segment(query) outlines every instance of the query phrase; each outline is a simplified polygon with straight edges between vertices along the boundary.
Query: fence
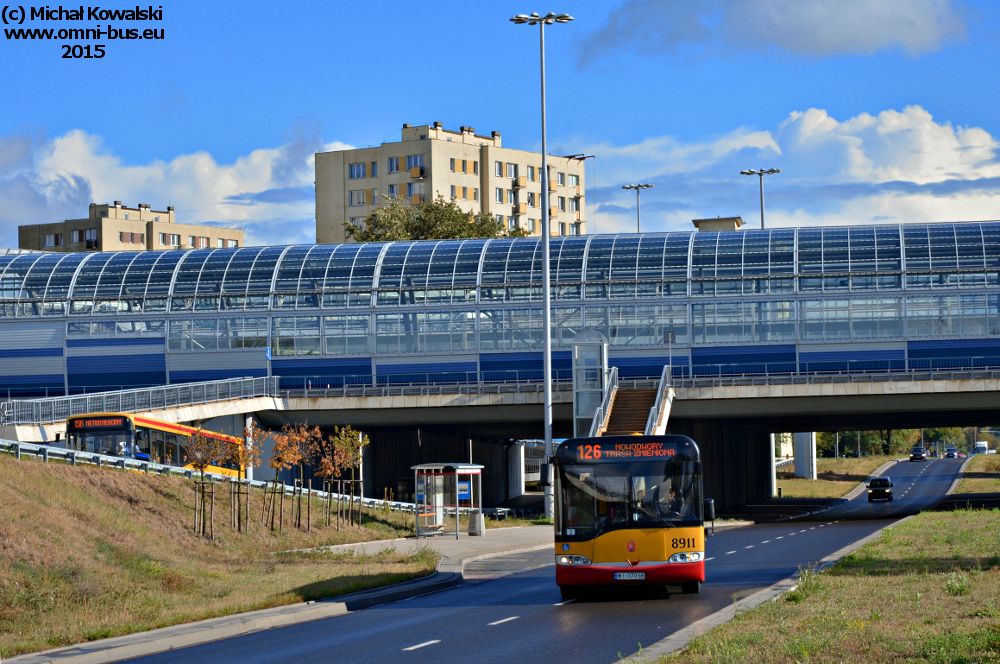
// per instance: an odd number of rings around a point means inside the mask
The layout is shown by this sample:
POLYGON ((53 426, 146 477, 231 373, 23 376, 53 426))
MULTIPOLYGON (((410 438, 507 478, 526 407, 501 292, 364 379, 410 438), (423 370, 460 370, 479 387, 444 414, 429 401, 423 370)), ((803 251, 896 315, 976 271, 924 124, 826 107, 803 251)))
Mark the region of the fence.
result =
MULTIPOLYGON (((191 479, 201 475, 200 471, 122 457, 83 452, 54 447, 0 439, 0 453, 8 453, 19 459, 26 456, 38 458, 45 462, 60 461, 73 465, 89 464, 101 468, 112 468, 150 474, 185 477, 191 479)), ((411 513, 416 509, 414 503, 353 496, 354 501, 364 507, 411 513)), ((285 496, 296 496, 298 491, 324 499, 329 498, 347 501, 351 499, 350 495, 311 489, 298 489, 291 485, 283 485, 285 496)), ((505 508, 486 508, 483 512, 497 518, 506 518, 509 511, 505 508)), ((264 489, 267 482, 252 480, 238 480, 243 484, 252 488, 264 489)), ((232 481, 231 477, 206 472, 205 477, 217 481, 232 481)), ((459 508, 459 514, 468 514, 470 507, 459 508)), ((455 514, 454 508, 445 508, 445 513, 455 514)))

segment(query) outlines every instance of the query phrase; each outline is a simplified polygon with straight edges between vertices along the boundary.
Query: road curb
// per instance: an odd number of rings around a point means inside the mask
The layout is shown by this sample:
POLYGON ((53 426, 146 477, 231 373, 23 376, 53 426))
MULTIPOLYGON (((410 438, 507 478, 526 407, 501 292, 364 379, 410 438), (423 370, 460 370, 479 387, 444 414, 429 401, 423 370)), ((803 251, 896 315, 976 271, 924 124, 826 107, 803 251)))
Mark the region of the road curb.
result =
POLYGON ((964 477, 965 472, 968 466, 974 458, 974 455, 970 455, 962 465, 957 474, 955 479, 944 495, 947 496, 954 494, 964 477))
MULTIPOLYGON (((797 577, 793 575, 754 593, 708 616, 625 658, 620 660, 614 664, 638 664, 655 661, 660 657, 686 648, 692 639, 707 633, 712 629, 729 621, 739 613, 752 609, 766 602, 774 600, 783 594, 795 589, 797 585, 797 577)), ((916 516, 910 515, 888 525, 872 534, 844 547, 820 560, 816 566, 816 571, 823 571, 841 559, 881 536, 884 530, 895 527, 916 516)))
POLYGON ((552 541, 528 545, 470 555, 453 561, 442 557, 435 572, 427 576, 401 583, 343 596, 187 623, 18 656, 4 660, 5 664, 105 664, 131 658, 144 656, 266 630, 343 615, 357 610, 450 589, 463 583, 466 565, 475 561, 554 547, 552 541))

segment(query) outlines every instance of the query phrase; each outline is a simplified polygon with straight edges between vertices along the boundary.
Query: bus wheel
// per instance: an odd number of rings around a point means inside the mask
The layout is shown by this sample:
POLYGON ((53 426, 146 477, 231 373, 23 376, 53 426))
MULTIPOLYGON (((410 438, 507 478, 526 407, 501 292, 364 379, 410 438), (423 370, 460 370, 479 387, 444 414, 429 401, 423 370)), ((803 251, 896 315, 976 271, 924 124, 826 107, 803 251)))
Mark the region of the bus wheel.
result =
POLYGON ((687 582, 681 584, 681 589, 683 594, 699 594, 700 592, 701 582, 697 581, 687 582))
POLYGON ((560 586, 560 590, 561 596, 563 600, 568 600, 577 599, 579 596, 579 589, 575 586, 560 586))

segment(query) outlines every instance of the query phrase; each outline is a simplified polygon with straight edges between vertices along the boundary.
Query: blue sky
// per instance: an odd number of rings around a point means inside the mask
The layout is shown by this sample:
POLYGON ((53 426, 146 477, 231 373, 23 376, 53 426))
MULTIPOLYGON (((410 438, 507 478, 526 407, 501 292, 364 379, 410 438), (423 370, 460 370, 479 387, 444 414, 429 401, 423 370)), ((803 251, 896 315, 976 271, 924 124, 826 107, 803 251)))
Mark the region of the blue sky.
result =
MULTIPOLYGON (((758 218, 757 182, 738 171, 761 166, 784 169, 767 180, 768 226, 999 218, 1000 184, 997 67, 999 12, 993 3, 952 0, 772 0, 765 4, 735 0, 572 2, 549 8, 512 3, 406 2, 340 3, 167 2, 162 21, 136 26, 165 29, 163 41, 104 40, 108 56, 100 60, 63 60, 58 41, 0 41, 0 82, 6 98, 0 106, 0 246, 16 245, 16 225, 83 215, 90 200, 177 206, 179 220, 245 227, 253 242, 313 241, 312 154, 317 150, 398 140, 401 124, 440 121, 450 128, 472 124, 479 132, 501 131, 505 146, 539 149, 538 29, 508 23, 510 15, 535 9, 570 12, 577 20, 547 30, 549 142, 553 154, 595 153, 597 187, 588 199, 591 227, 603 232, 634 228, 634 198, 618 188, 639 179, 657 185, 643 194, 643 227, 647 230, 689 229, 694 217, 739 214, 754 224, 758 218)), ((91 23, 26 23, 23 27, 92 27, 91 23)))

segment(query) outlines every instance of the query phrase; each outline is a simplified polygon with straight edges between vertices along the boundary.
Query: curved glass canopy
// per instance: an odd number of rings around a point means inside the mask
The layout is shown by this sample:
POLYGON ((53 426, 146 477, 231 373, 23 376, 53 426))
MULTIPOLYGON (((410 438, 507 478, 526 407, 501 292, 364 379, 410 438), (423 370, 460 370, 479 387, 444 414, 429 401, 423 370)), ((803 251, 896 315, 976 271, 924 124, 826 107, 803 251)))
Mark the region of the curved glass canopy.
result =
MULTIPOLYGON (((0 316, 17 316, 134 313, 172 311, 289 310, 328 308, 379 308, 479 302, 541 301, 541 242, 540 238, 487 240, 459 240, 172 251, 72 254, 38 253, 0 256, 0 316)), ((723 296, 732 295, 972 287, 997 281, 969 276, 1000 270, 1000 222, 947 223, 756 230, 733 232, 687 232, 563 237, 551 239, 551 271, 554 297, 558 300, 723 296)))

